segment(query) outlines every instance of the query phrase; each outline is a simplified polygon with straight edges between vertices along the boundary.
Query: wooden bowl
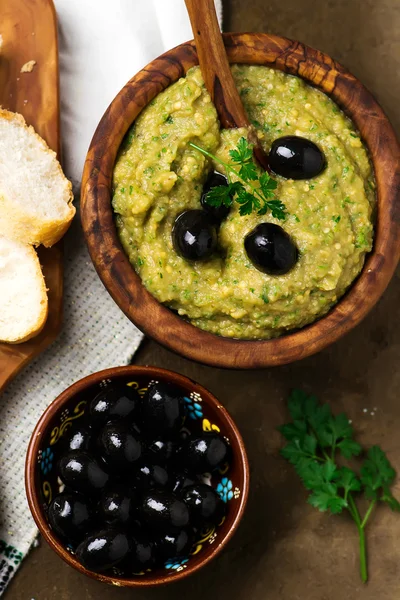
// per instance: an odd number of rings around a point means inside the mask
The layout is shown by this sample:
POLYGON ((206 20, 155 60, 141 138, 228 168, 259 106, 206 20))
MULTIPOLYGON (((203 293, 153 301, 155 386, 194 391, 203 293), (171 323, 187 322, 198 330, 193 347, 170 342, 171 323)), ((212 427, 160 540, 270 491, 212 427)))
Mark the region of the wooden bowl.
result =
POLYGON ((88 153, 83 176, 81 210, 83 227, 92 260, 104 284, 116 302, 129 318, 145 333, 163 345, 187 357, 213 366, 250 369, 285 364, 313 354, 337 340, 359 323, 377 302, 391 279, 400 255, 399 231, 400 209, 399 195, 400 185, 400 149, 392 128, 381 108, 365 87, 343 67, 328 56, 298 42, 266 34, 225 34, 224 38, 230 63, 266 65, 299 76, 331 97, 354 122, 370 152, 377 184, 377 215, 374 248, 367 258, 362 272, 346 294, 328 314, 309 326, 276 339, 264 341, 249 341, 224 338, 198 329, 161 304, 147 291, 125 255, 117 236, 111 203, 111 186, 113 169, 118 149, 126 132, 140 112, 156 95, 185 74, 187 70, 198 63, 194 43, 189 42, 175 48, 152 62, 128 82, 108 108, 95 133, 88 153))
POLYGON ((238 429, 226 410, 210 392, 191 380, 177 373, 153 367, 126 366, 104 370, 80 380, 63 392, 46 410, 37 424, 30 441, 27 454, 25 475, 28 503, 36 523, 42 535, 56 553, 71 566, 84 574, 103 582, 125 587, 151 586, 169 583, 183 578, 195 572, 210 562, 225 546, 235 532, 244 513, 249 489, 249 468, 244 444, 238 429), (227 509, 225 520, 217 527, 212 527, 202 532, 202 536, 189 557, 176 561, 170 561, 165 567, 132 578, 104 575, 85 569, 65 546, 48 524, 46 510, 53 497, 59 493, 60 483, 55 468, 62 451, 60 441, 77 420, 84 418, 86 404, 109 383, 117 381, 133 385, 142 396, 151 380, 170 382, 184 390, 188 416, 185 425, 191 433, 216 430, 229 440, 232 448, 232 457, 228 467, 212 476, 211 482, 226 503, 227 509))

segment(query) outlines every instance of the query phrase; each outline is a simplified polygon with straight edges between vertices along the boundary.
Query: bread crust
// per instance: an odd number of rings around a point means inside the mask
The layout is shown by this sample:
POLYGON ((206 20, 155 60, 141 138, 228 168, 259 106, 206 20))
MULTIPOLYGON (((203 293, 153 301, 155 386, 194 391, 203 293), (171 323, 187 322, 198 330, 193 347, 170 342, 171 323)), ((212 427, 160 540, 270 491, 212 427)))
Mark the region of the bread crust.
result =
POLYGON ((32 261, 32 267, 34 270, 34 277, 38 280, 41 296, 40 307, 40 311, 34 324, 22 334, 22 333, 16 336, 0 338, 0 341, 11 344, 18 344, 26 341, 38 335, 43 328, 47 320, 48 314, 48 299, 46 286, 39 259, 35 250, 32 246, 26 245, 26 250, 28 253, 27 260, 32 261))
POLYGON ((50 149, 45 142, 35 131, 32 127, 27 125, 22 115, 0 108, 0 118, 15 123, 29 131, 30 134, 35 136, 43 147, 43 151, 49 154, 55 159, 57 168, 66 188, 68 199, 66 205, 67 209, 67 213, 66 217, 48 221, 25 214, 21 207, 0 193, 0 234, 13 239, 37 246, 41 244, 49 248, 62 238, 68 229, 75 214, 76 210, 73 204, 73 195, 71 182, 67 180, 57 159, 55 152, 50 149))

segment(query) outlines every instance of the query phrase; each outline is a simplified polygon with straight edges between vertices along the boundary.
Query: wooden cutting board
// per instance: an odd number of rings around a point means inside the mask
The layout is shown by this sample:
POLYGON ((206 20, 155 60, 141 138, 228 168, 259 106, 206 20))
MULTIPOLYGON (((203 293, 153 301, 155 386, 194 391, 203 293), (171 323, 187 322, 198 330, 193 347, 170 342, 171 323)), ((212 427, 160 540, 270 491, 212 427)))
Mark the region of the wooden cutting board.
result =
MULTIPOLYGON (((0 33, 3 38, 3 46, 0 55, 0 105, 4 108, 21 113, 29 124, 45 139, 49 146, 59 154, 60 146, 59 107, 58 52, 56 13, 52 0, 0 0, 0 33), (21 67, 30 60, 35 60, 36 64, 31 73, 21 73, 21 67)), ((38 336, 22 344, 14 345, 0 343, 0 394, 4 387, 24 366, 47 347, 57 336, 61 328, 63 283, 62 264, 62 246, 59 244, 50 249, 40 248, 39 255, 46 281, 49 298, 49 316, 44 329, 38 336)))

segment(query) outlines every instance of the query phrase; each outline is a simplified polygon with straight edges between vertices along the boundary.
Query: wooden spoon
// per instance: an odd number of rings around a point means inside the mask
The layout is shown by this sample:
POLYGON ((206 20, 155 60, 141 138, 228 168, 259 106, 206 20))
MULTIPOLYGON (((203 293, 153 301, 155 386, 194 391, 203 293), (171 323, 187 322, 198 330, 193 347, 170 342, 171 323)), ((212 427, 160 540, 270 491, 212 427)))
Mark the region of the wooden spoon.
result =
POLYGON ((245 127, 249 129, 249 137, 254 146, 254 155, 261 167, 269 172, 268 158, 260 144, 253 127, 250 123, 241 100, 232 75, 216 13, 214 0, 185 0, 185 2, 191 23, 201 70, 207 89, 216 108, 221 123, 224 128, 234 128, 245 127))

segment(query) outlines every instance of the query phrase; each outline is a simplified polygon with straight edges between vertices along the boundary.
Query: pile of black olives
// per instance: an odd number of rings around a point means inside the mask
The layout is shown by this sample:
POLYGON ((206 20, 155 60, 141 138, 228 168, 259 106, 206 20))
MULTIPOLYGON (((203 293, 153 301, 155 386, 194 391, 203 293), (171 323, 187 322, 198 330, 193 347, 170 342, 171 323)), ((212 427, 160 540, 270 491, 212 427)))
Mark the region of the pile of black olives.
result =
POLYGON ((214 431, 193 435, 184 426, 186 418, 186 404, 183 392, 171 384, 153 381, 142 398, 133 387, 123 385, 106 387, 91 401, 84 416, 65 438, 65 446, 58 465, 58 474, 65 486, 64 491, 53 499, 48 509, 48 519, 52 528, 86 568, 98 572, 108 572, 129 577, 164 565, 167 561, 187 557, 204 527, 219 525, 224 517, 226 505, 214 489, 205 483, 203 475, 224 467, 230 460, 231 448, 222 436, 214 431))

